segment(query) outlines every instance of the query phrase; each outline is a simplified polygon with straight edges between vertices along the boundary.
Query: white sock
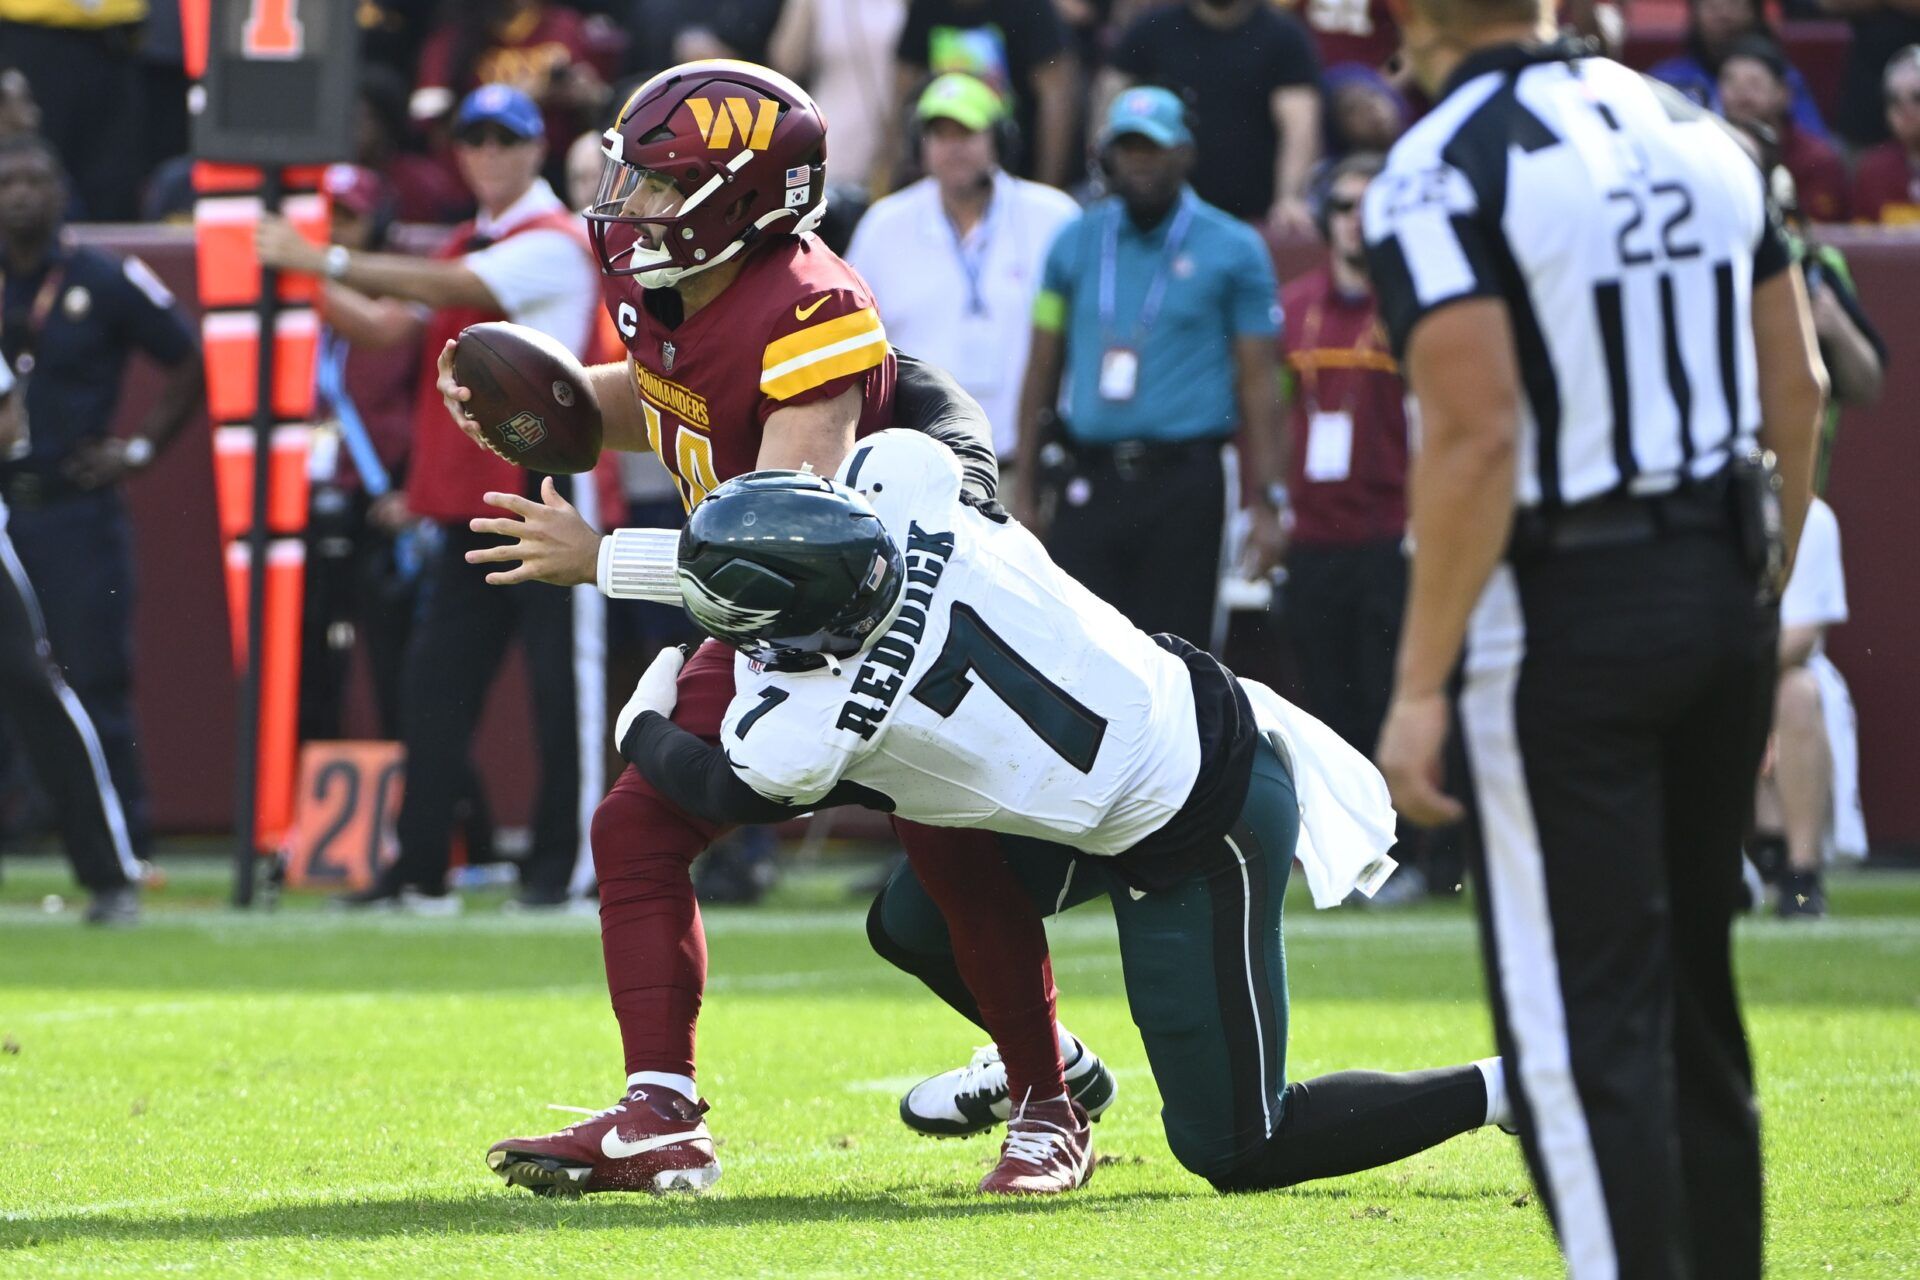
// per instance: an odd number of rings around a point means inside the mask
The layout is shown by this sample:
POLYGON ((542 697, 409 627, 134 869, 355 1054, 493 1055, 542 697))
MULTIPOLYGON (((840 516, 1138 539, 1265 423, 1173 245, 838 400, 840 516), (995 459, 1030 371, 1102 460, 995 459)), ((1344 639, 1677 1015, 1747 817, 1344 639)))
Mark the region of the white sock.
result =
POLYGON ((1070 1070, 1074 1067, 1086 1065, 1084 1045, 1062 1025, 1056 1023, 1056 1034, 1058 1047, 1063 1065, 1070 1070))
POLYGON ((1507 1091, 1503 1060, 1497 1056, 1476 1061, 1474 1065, 1482 1074, 1487 1096, 1487 1112, 1483 1124, 1508 1126, 1514 1123, 1511 1105, 1507 1091))
POLYGON ((690 1101, 697 1101, 697 1086, 692 1078, 684 1075, 656 1072, 636 1072, 627 1077, 627 1083, 629 1090, 635 1086, 664 1087, 674 1090, 690 1101))

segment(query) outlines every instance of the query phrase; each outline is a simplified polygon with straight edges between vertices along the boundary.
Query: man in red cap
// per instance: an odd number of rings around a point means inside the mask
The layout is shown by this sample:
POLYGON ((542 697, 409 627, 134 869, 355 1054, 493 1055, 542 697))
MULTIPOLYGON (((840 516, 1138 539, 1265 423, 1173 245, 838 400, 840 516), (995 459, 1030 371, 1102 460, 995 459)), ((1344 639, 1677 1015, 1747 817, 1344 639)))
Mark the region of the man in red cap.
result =
MULTIPOLYGON (((472 447, 446 422, 430 362, 415 381, 406 507, 433 525, 439 546, 428 561, 431 587, 407 656, 403 725, 408 777, 397 825, 400 855, 369 888, 346 899, 347 904, 444 915, 461 909, 446 887, 455 814, 472 785, 468 751, 488 687, 503 668, 508 641, 517 636, 527 654, 539 764, 532 847, 521 867, 519 902, 524 907, 562 908, 586 862, 586 832, 594 804, 604 791, 598 743, 604 730, 604 601, 589 588, 560 592, 544 586, 495 591, 464 555, 493 541, 468 529, 468 520, 490 513, 482 498, 488 491, 534 492, 530 473, 472 447)), ((410 323, 424 325, 423 346, 432 354, 471 324, 504 319, 540 330, 582 355, 592 335, 596 272, 578 217, 540 176, 547 150, 542 116, 530 98, 507 85, 488 84, 469 94, 453 117, 456 159, 479 208, 475 219, 454 229, 431 258, 318 246, 302 238, 281 218, 263 218, 256 240, 261 262, 323 276, 342 286, 329 310, 336 323, 366 323, 368 336, 397 340, 410 323), (406 317, 432 308, 419 322, 406 317)), ((582 482, 573 491, 591 519, 599 519, 596 485, 582 482)))

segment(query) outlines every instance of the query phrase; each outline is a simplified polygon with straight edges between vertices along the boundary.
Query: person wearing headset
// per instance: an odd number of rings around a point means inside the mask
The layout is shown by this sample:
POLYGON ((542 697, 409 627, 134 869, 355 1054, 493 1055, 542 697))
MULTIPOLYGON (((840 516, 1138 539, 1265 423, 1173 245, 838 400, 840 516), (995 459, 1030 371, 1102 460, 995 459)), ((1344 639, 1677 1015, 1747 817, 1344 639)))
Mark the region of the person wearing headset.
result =
MULTIPOLYGON (((1238 438, 1252 510, 1249 569, 1262 574, 1279 563, 1285 543, 1280 509, 1286 497, 1278 427, 1276 340, 1282 319, 1271 258, 1257 231, 1196 195, 1188 183, 1195 142, 1182 100, 1165 88, 1137 87, 1115 97, 1098 140, 1111 194, 1064 227, 1049 252, 1033 314, 1031 351, 1020 400, 1019 474, 1034 477, 1045 445, 1057 445, 1046 483, 1053 512, 1046 545, 1059 565, 1148 633, 1165 631, 1217 646, 1225 627, 1218 606, 1227 506, 1224 447, 1238 438)), ((1042 511, 1029 485, 1014 510, 1031 527, 1042 511)))
POLYGON ((914 118, 920 163, 927 176, 876 203, 857 226, 847 257, 869 283, 894 343, 949 372, 981 404, 991 424, 1004 485, 1008 481, 1017 435, 1018 394, 1028 355, 1024 319, 1032 310, 1047 252, 1057 232, 1080 211, 1065 192, 1006 172, 1018 136, 1004 99, 986 83, 962 72, 938 76, 918 98, 914 118))

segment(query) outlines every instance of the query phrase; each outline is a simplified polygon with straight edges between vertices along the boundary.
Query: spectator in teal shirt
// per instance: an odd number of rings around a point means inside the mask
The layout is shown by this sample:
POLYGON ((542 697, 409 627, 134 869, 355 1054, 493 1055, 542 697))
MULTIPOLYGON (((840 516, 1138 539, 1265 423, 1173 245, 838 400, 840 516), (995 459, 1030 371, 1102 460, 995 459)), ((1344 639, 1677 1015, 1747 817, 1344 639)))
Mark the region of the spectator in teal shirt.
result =
POLYGON ((1222 463, 1222 446, 1238 438, 1253 500, 1249 569, 1265 573, 1285 551, 1280 510, 1286 505, 1278 445, 1276 341, 1281 319, 1271 258, 1258 232, 1196 196, 1187 182, 1194 140, 1181 101, 1167 89, 1129 88, 1116 97, 1098 141, 1112 194, 1065 226, 1050 249, 1033 317, 1032 351, 1021 398, 1017 514, 1037 531, 1042 510, 1052 509, 1046 544, 1059 564, 1144 630, 1171 632, 1202 646, 1219 647, 1217 604, 1228 499, 1222 463), (1056 456, 1041 473, 1043 445, 1056 456))

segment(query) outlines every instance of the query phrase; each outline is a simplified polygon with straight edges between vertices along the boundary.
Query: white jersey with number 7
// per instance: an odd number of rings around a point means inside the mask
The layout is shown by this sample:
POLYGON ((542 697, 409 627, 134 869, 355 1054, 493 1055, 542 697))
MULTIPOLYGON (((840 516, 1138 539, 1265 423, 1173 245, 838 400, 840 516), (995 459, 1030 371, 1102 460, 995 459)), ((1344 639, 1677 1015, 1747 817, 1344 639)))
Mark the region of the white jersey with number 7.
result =
POLYGON ((742 656, 736 666, 736 694, 723 723, 722 744, 736 773, 764 797, 804 806, 846 779, 889 797, 899 815, 930 825, 977 827, 1064 843, 1090 854, 1119 854, 1157 830, 1186 803, 1200 766, 1202 751, 1188 666, 1055 566, 1037 540, 1019 523, 992 519, 960 501, 961 470, 948 449, 917 431, 889 430, 859 441, 835 479, 865 495, 903 554, 907 575, 901 602, 876 642, 840 667, 800 673, 762 671, 742 656))

